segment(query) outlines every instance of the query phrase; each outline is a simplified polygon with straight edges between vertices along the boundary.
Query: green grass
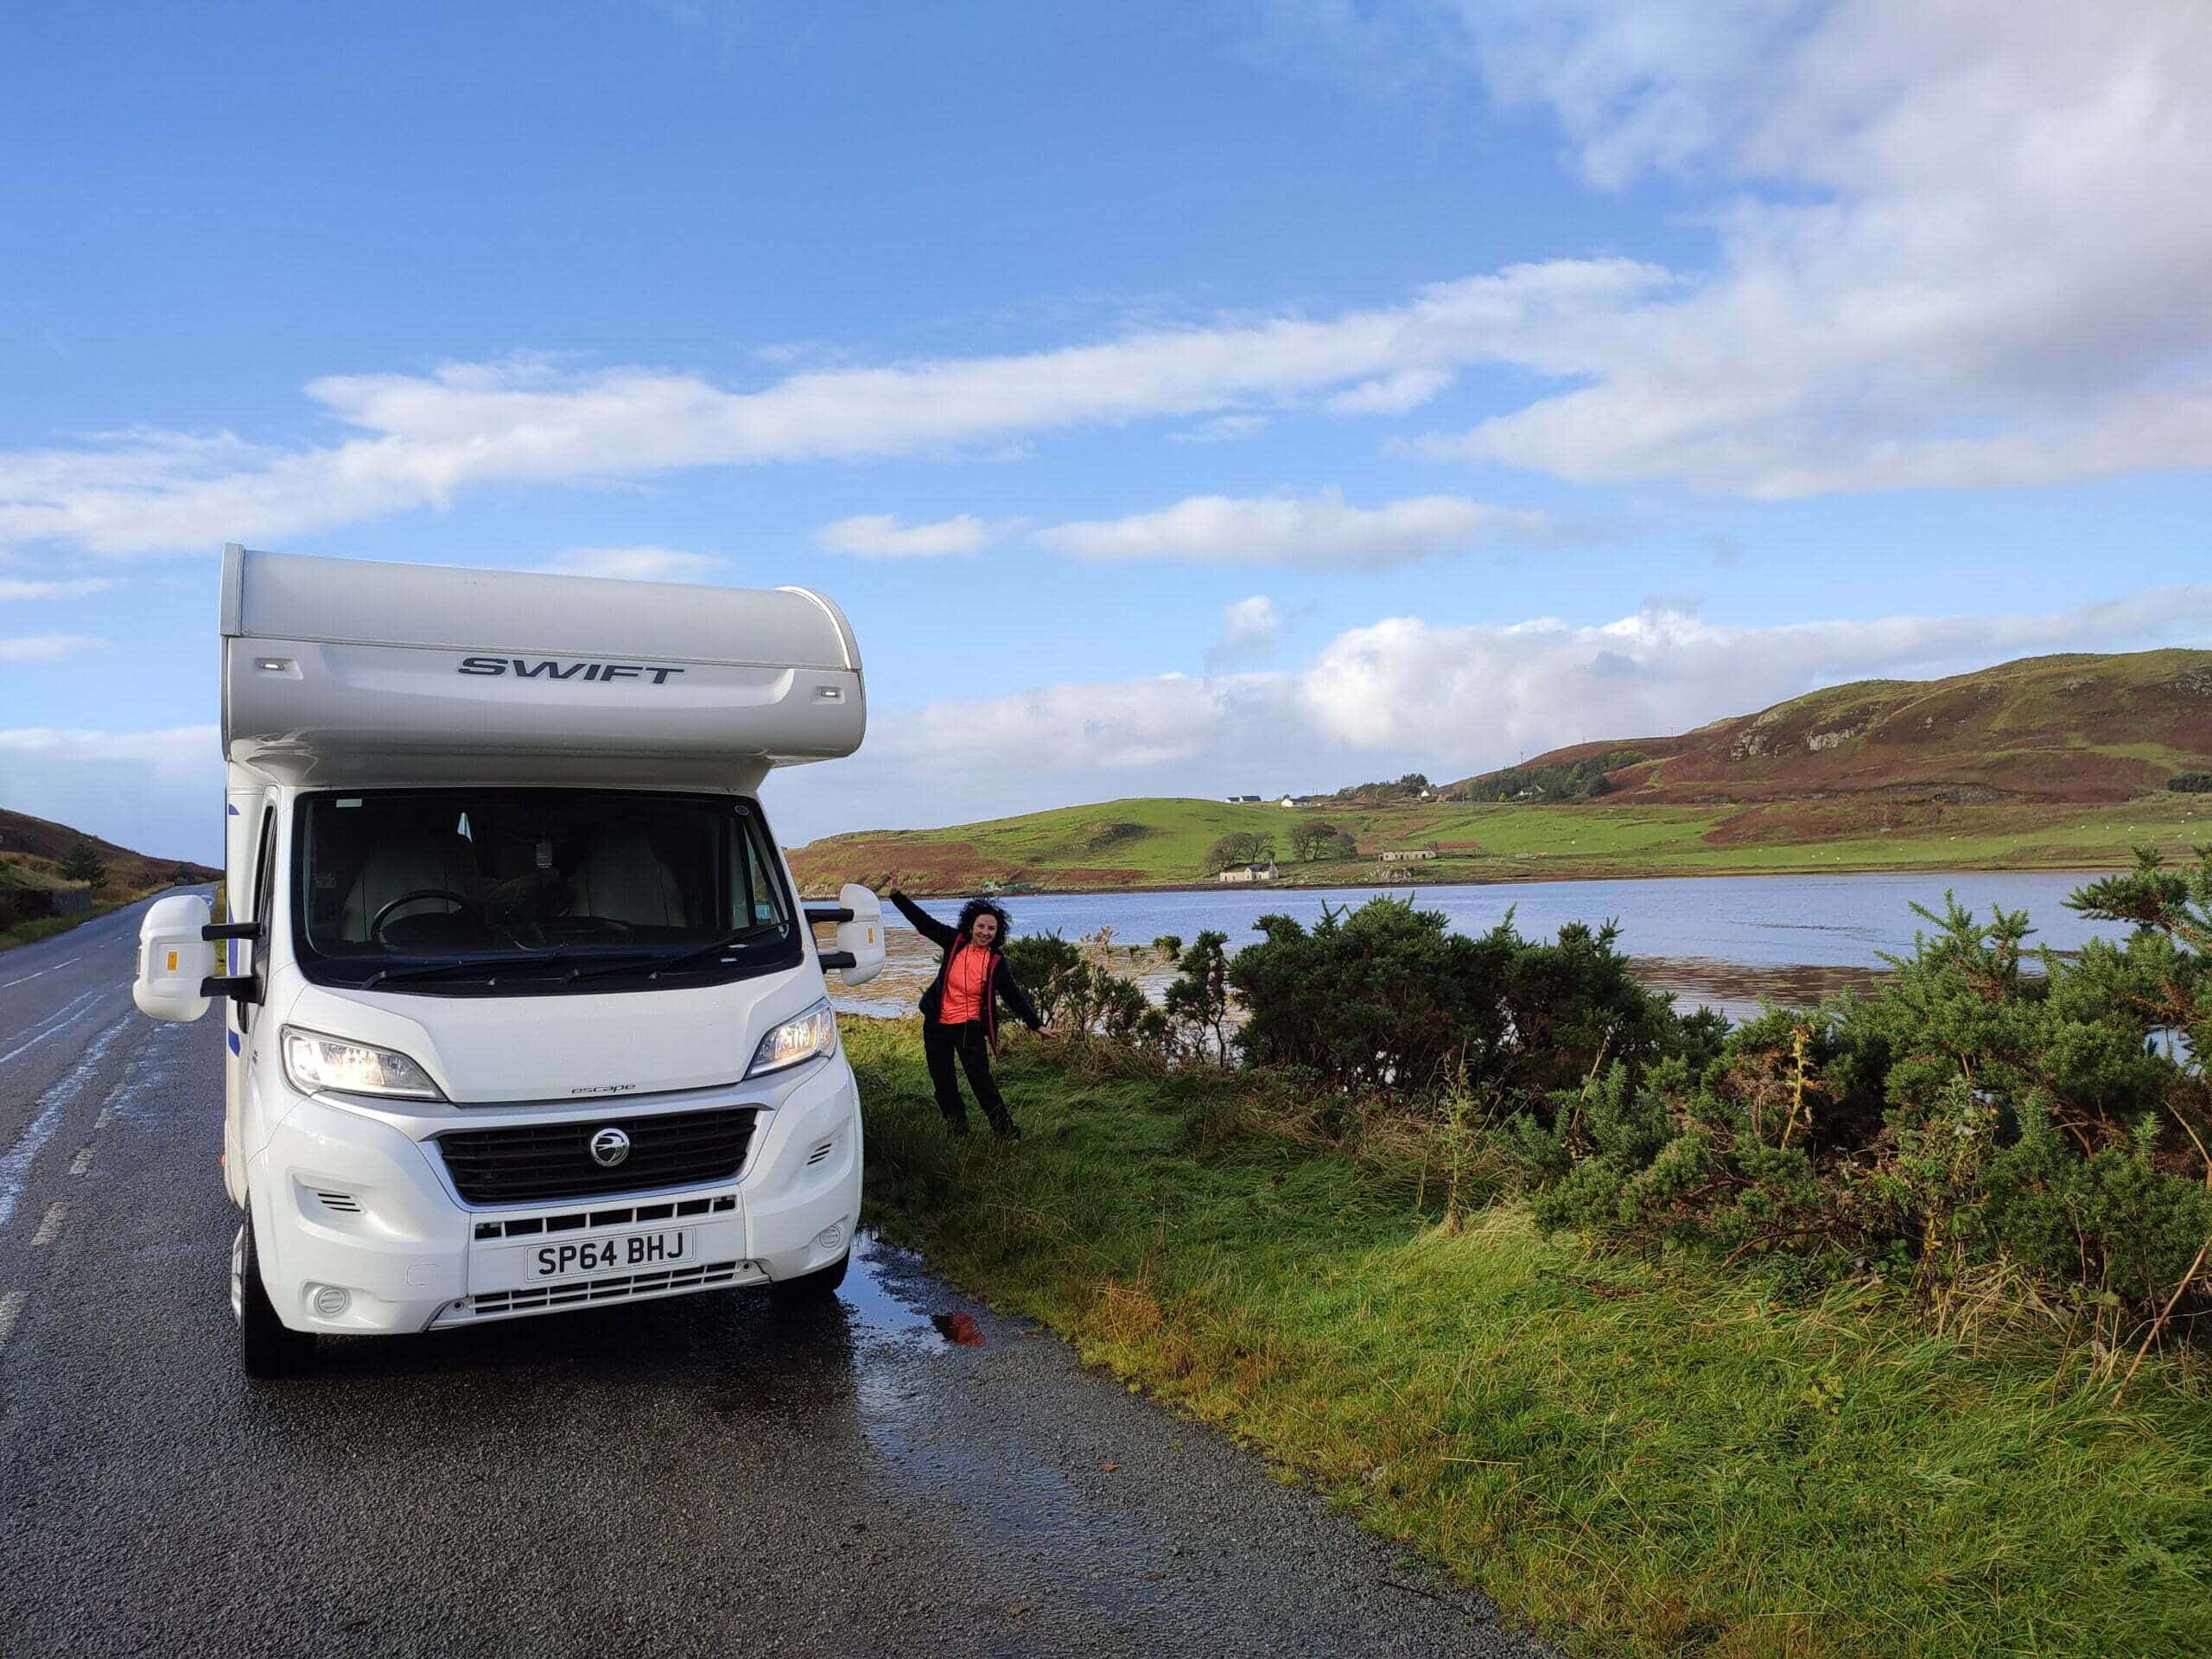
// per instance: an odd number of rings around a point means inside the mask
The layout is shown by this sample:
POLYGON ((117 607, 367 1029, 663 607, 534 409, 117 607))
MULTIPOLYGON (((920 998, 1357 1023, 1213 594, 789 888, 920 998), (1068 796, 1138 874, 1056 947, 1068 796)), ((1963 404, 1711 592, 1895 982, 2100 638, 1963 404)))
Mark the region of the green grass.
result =
POLYGON ((99 916, 106 914, 118 906, 114 904, 92 906, 68 915, 35 918, 17 923, 0 930, 0 950, 33 943, 64 933, 99 916))
POLYGON ((1580 1654, 2159 1656, 2212 1650, 2212 1410, 2183 1364, 2152 1361, 2116 1410, 2109 1390, 2030 1337, 1948 1340, 1862 1287, 1793 1306, 1756 1275, 1592 1254, 1573 1240, 1540 1237, 1518 1206, 1503 1203, 1453 1230, 1421 1206, 1406 1149, 1387 1157, 1243 1128, 1219 1080, 1101 1077, 1052 1047, 1024 1040, 1011 1049, 1003 1078, 1027 1137, 1018 1147, 947 1139, 935 1114, 911 1024, 844 1021, 868 1115, 871 1218, 969 1289, 1069 1333, 1088 1361, 1243 1440, 1376 1531, 1407 1541, 1580 1654))
POLYGON ((1708 841, 1739 809, 1616 805, 1419 805, 1314 811, 1173 798, 1126 799, 933 830, 870 833, 831 838, 793 853, 794 868, 810 889, 851 880, 879 883, 901 873, 920 890, 933 890, 932 868, 944 873, 945 890, 970 887, 989 876, 1044 887, 1166 886, 1205 882, 1204 854, 1217 836, 1236 830, 1274 834, 1285 879, 1314 886, 1454 880, 1959 868, 2124 868, 2133 843, 2154 841, 2177 855, 2194 842, 2212 841, 2212 798, 2169 793, 2111 806, 2054 806, 2012 804, 1944 807, 1942 822, 1881 830, 1875 804, 1840 832, 1777 841, 1708 841), (1345 828, 1371 851, 1453 841, 1478 842, 1475 852, 1449 852, 1421 867, 1382 867, 1372 856, 1306 865, 1288 861, 1288 831, 1309 815, 1345 828), (1141 824, 1143 835, 1105 842, 1109 825, 1141 824), (971 849, 944 864, 949 848, 971 849), (1101 869, 1128 874, 1101 880, 1101 869))

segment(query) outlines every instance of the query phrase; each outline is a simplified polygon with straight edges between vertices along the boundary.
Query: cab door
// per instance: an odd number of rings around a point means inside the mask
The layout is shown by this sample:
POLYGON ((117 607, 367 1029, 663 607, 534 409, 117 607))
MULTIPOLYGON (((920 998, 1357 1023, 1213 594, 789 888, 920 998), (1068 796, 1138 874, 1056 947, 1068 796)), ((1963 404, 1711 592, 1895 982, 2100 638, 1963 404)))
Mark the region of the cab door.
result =
MULTIPOLYGON (((232 791, 228 807, 225 920, 252 920, 261 930, 257 939, 226 939, 223 970, 226 976, 253 977, 266 989, 267 938, 275 887, 278 811, 274 791, 232 791)), ((234 1203, 245 1203, 247 1154, 241 1126, 261 1024, 259 1000, 224 999, 225 1052, 224 1168, 226 1189, 234 1203)))

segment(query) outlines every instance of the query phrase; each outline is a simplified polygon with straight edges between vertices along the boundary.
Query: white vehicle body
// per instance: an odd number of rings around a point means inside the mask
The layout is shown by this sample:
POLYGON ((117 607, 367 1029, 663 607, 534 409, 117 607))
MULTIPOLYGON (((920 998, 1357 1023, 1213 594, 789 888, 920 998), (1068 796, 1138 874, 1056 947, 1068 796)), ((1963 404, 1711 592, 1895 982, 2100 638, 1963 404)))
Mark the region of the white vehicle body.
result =
POLYGON ((587 1305, 840 1273, 859 1217, 863 1143, 856 1089, 826 1005, 825 960, 858 983, 881 965, 880 930, 870 894, 846 889, 836 956, 819 959, 793 882, 754 798, 772 768, 852 753, 866 727, 861 659, 843 615, 819 596, 289 556, 229 547, 224 557, 221 614, 228 925, 207 926, 200 899, 161 900, 143 925, 137 1001, 159 1017, 194 1018, 218 995, 226 1031, 223 1169, 230 1197, 246 1211, 266 1303, 286 1332, 357 1335, 419 1332, 587 1305))

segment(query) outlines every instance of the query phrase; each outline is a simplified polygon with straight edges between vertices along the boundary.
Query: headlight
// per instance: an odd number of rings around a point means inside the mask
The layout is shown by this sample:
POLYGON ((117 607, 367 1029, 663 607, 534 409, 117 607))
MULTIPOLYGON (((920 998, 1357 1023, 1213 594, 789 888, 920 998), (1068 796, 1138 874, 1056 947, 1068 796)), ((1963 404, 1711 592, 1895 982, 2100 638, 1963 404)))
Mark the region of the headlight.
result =
POLYGON ((416 1062, 400 1053, 287 1027, 283 1029, 281 1047, 285 1072, 293 1087, 304 1094, 323 1090, 399 1098, 436 1100, 443 1096, 416 1062))
POLYGON ((835 1051, 836 1041, 836 1029, 831 1005, 826 997, 797 1017, 777 1027, 762 1038, 746 1075, 749 1077, 785 1068, 835 1051))

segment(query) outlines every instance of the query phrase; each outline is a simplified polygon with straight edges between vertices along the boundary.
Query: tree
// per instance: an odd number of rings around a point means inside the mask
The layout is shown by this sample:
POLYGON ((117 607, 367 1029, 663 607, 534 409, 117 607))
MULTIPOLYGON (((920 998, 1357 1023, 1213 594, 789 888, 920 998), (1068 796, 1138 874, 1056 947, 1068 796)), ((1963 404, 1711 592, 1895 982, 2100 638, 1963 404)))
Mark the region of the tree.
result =
POLYGON ((106 880, 107 871, 96 849, 88 840, 79 838, 70 849, 60 862, 59 872, 65 879, 97 887, 106 880))
POLYGON ((1159 936, 1153 941, 1153 948, 1159 955, 1171 961, 1179 957, 1183 950, 1183 942, 1180 937, 1171 933, 1159 936))
POLYGON ((1217 874, 1223 869, 1237 865, 1263 862, 1272 858, 1275 850, 1272 834, 1237 831, 1225 834, 1214 842, 1205 855, 1205 867, 1209 874, 1217 874))
POLYGON ((1337 853, 1338 843, 1349 842, 1351 838, 1337 827, 1322 818, 1312 817, 1300 822, 1290 833, 1289 841, 1294 856, 1302 861, 1310 861, 1325 855, 1343 855, 1337 853))

